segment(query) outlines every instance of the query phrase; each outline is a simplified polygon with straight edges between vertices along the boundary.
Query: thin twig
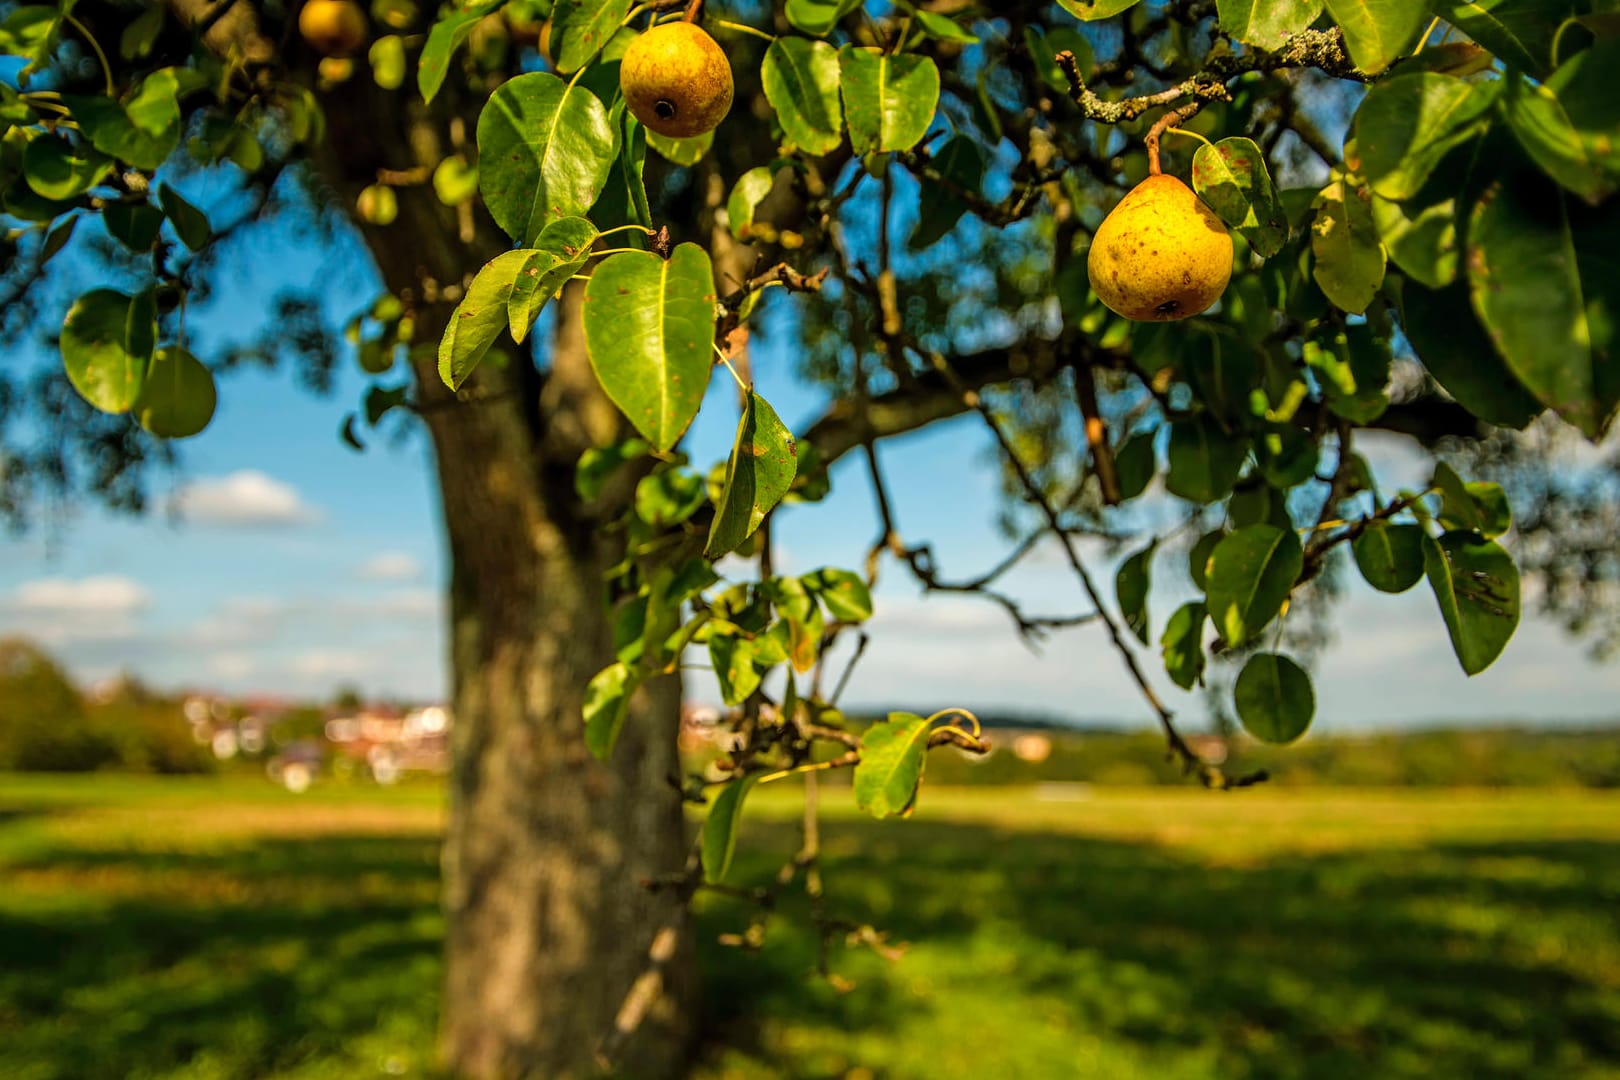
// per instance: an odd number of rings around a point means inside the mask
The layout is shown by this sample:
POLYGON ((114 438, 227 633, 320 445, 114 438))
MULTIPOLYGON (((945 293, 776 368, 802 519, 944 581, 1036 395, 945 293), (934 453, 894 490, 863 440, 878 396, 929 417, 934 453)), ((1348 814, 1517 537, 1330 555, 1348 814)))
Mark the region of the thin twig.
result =
POLYGON ((1228 779, 1217 765, 1206 762, 1186 742, 1175 726, 1173 713, 1166 707, 1145 676, 1116 619, 1109 613, 1091 574, 1080 557, 1072 539, 1063 528, 1059 513, 1030 474, 1002 426, 977 392, 960 384, 945 357, 938 352, 913 344, 913 348, 928 360, 945 379, 959 388, 964 403, 979 414, 991 431, 1007 461, 1012 467, 1028 497, 1041 511, 1051 532, 1058 537, 1068 561, 1086 593, 1140 693, 1159 721, 1171 752, 1180 759, 1186 771, 1196 773, 1205 785, 1214 788, 1232 788, 1258 782, 1256 777, 1228 779))

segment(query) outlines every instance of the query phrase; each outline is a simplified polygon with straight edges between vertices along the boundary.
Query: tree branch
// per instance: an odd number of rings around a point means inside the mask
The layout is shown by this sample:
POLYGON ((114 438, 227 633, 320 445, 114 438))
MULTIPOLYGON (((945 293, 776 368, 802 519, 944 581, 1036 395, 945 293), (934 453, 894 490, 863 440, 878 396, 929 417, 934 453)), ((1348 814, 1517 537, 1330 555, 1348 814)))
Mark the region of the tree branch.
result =
MULTIPOLYGON (((882 439, 909 432, 967 411, 960 394, 936 372, 925 372, 915 378, 912 385, 869 398, 864 417, 858 404, 845 398, 834 402, 804 435, 828 464, 860 445, 869 426, 872 439, 882 439)), ((953 358, 951 364, 961 385, 974 389, 1023 378, 1039 381, 1054 374, 1063 364, 1062 343, 1055 340, 1039 339, 953 358)), ((1083 362, 1095 348, 1084 343, 1077 348, 1083 362)))
POLYGON ((1336 27, 1327 31, 1306 30, 1291 36, 1277 51, 1250 50, 1240 54, 1224 54, 1211 57, 1202 71, 1165 90, 1112 102, 1104 100, 1087 87, 1074 54, 1066 50, 1058 53, 1055 58, 1069 82, 1070 96, 1086 118, 1102 123, 1116 124, 1132 120, 1155 108, 1170 105, 1184 99, 1231 100, 1227 84, 1234 77, 1254 71, 1274 71, 1287 68, 1314 68, 1339 78, 1365 82, 1369 78, 1356 70, 1344 48, 1341 31, 1336 27))

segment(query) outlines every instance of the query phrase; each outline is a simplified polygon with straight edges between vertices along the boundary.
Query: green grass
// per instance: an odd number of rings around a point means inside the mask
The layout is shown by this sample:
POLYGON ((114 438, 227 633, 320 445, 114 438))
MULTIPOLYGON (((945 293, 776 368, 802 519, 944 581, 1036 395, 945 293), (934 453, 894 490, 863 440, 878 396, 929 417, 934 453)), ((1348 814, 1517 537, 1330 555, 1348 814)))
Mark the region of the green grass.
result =
MULTIPOLYGON (((698 1080, 767 1078, 1368 1077, 1620 1077, 1620 796, 1572 793, 1263 791, 1221 797, 1193 791, 1081 791, 1075 800, 1040 800, 1027 790, 927 790, 913 821, 868 823, 848 811, 847 791, 830 790, 824 832, 828 914, 879 928, 904 952, 897 961, 837 943, 830 956, 837 983, 815 977, 817 945, 802 896, 790 896, 772 916, 757 953, 716 944, 747 925, 752 909, 729 897, 705 895, 699 913, 709 1030, 698 1080)), ((430 1076, 442 923, 436 907, 438 789, 325 788, 299 799, 252 779, 41 778, 0 777, 0 1078, 17 1079, 430 1076)), ((764 788, 752 796, 733 881, 760 885, 797 841, 791 791, 764 788)))

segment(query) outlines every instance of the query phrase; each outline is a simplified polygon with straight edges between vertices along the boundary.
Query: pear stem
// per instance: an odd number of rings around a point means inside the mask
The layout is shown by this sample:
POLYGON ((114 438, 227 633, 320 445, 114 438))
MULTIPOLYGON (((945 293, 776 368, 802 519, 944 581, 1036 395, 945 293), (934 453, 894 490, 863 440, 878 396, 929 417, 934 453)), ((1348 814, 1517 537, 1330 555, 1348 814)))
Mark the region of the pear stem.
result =
POLYGON ((1213 143, 1206 137, 1192 130, 1172 126, 1166 129, 1166 134, 1173 134, 1188 137, 1196 140, 1207 146, 1213 147, 1213 143))
POLYGON ((750 384, 744 381, 725 352, 717 343, 710 343, 720 363, 724 365, 730 373, 745 396, 753 389, 750 384))
POLYGON ((710 18, 708 21, 711 25, 754 36, 766 41, 774 43, 777 39, 774 35, 765 32, 751 26, 722 19, 710 18))
POLYGON ((699 18, 703 4, 703 0, 690 0, 685 10, 683 17, 683 21, 695 23, 699 18))
POLYGON ((1144 142, 1148 155, 1149 175, 1156 176, 1161 174, 1160 159, 1160 139, 1164 132, 1190 119, 1204 107, 1205 101, 1195 100, 1178 109, 1168 112, 1155 121, 1145 137, 1144 142))

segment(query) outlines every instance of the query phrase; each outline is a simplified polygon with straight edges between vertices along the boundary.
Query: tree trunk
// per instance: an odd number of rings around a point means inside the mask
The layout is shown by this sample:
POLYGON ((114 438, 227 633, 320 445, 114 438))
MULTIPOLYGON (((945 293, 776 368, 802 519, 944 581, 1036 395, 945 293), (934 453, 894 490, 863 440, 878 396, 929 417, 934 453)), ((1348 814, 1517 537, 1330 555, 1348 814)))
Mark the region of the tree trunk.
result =
MULTIPOLYGON (((597 763, 583 743, 583 695, 589 679, 614 659, 602 573, 620 559, 619 542, 574 492, 573 472, 581 450, 616 437, 624 425, 590 375, 573 295, 564 297, 545 373, 520 354, 505 366, 487 362, 460 400, 439 382, 431 348, 413 358, 418 402, 434 443, 451 568, 450 613, 454 727, 449 822, 443 857, 447 938, 441 1045, 446 1066, 465 1078, 571 1080, 608 1071, 642 1080, 673 1076, 683 1067, 695 1027, 696 974, 685 905, 673 892, 646 889, 645 880, 681 870, 687 856, 676 750, 680 693, 678 677, 657 678, 638 693, 612 760, 597 763)), ((386 228, 360 226, 387 286, 414 311, 418 341, 437 345, 459 284, 506 244, 486 218, 446 208, 424 184, 399 188, 399 219, 386 228)), ((443 98, 431 115, 418 102, 401 115, 396 96, 359 85, 354 100, 328 106, 330 129, 320 174, 348 204, 378 170, 436 165, 458 128, 443 98)))
POLYGON ((675 1074, 690 1030, 693 975, 684 904, 671 892, 650 892, 641 881, 680 869, 685 851, 674 748, 680 691, 676 678, 656 679, 639 698, 610 763, 600 764, 583 748, 583 687, 612 656, 610 630, 602 599, 602 572, 618 558, 592 529, 575 531, 541 513, 519 465, 494 448, 499 439, 473 406, 451 420, 445 412, 433 420, 452 568, 451 610, 455 727, 449 830, 444 849, 445 908, 448 926, 443 1042, 447 1063, 466 1076, 570 1078, 595 1075, 603 1049, 614 1051, 625 1074, 649 1078, 675 1074))

